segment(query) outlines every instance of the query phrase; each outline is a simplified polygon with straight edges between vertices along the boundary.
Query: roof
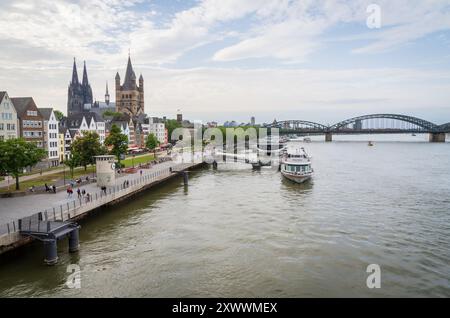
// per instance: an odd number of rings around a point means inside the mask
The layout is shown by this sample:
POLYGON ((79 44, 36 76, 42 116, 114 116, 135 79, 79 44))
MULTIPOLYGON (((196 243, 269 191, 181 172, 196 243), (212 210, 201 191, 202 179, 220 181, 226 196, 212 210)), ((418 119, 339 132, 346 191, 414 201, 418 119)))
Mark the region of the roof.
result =
POLYGON ((69 132, 72 139, 76 136, 74 135, 79 131, 76 129, 69 129, 69 132))
POLYGON ((6 94, 6 91, 0 91, 0 102, 1 102, 6 94))
POLYGON ((132 66, 131 59, 129 56, 128 60, 126 72, 124 81, 123 88, 125 90, 132 90, 136 89, 136 76, 132 66))
POLYGON ((58 125, 58 129, 60 134, 65 134, 67 130, 67 128, 62 126, 58 125))
POLYGON ((32 103, 36 106, 32 97, 17 97, 15 98, 11 98, 11 100, 18 114, 19 115, 23 114, 29 107, 29 104, 32 103))
POLYGON ((44 118, 45 120, 49 120, 50 117, 52 112, 53 112, 53 108, 39 108, 39 111, 44 118))
POLYGON ((72 127, 70 127, 72 121, 77 121, 81 124, 83 117, 85 117, 88 124, 90 123, 92 118, 97 122, 104 122, 104 121, 100 114, 99 114, 95 112, 81 112, 83 113, 78 113, 68 116, 67 121, 68 124, 70 128, 74 128, 72 127))

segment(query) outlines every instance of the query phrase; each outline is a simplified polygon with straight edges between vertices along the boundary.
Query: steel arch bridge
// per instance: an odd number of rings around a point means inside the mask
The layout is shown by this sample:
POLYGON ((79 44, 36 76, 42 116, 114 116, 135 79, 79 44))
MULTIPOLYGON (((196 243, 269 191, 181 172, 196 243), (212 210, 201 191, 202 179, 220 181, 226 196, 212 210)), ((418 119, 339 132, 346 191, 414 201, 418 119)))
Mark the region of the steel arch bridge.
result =
POLYGON ((329 127, 330 132, 338 133, 353 123, 355 126, 351 130, 356 131, 371 132, 390 133, 401 132, 399 133, 408 132, 420 132, 429 133, 437 131, 439 126, 428 121, 415 117, 396 114, 371 114, 348 119, 335 124, 329 127), (397 127, 383 123, 378 123, 378 127, 364 128, 360 125, 355 125, 358 123, 372 119, 387 120, 394 120, 400 123, 406 123, 406 125, 398 125, 397 127))
POLYGON ((445 140, 445 133, 450 133, 450 123, 444 124, 439 126, 429 121, 416 117, 398 114, 371 114, 352 118, 334 124, 329 126, 314 122, 302 120, 293 120, 275 121, 270 124, 264 126, 267 128, 278 128, 281 134, 301 134, 316 135, 325 134, 326 140, 331 141, 332 134, 391 134, 414 133, 430 133, 430 141, 437 141, 445 140))
POLYGON ((446 124, 444 124, 439 126, 438 129, 441 132, 446 133, 450 133, 450 122, 446 124))

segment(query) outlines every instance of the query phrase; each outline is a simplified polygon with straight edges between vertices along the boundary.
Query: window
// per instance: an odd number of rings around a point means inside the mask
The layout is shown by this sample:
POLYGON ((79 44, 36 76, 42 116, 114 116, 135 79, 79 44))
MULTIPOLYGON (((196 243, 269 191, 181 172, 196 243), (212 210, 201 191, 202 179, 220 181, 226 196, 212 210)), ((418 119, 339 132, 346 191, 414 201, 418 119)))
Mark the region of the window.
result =
POLYGON ((4 130, 4 124, 2 123, 0 123, 0 130, 4 130))
POLYGON ((34 111, 28 110, 27 113, 28 116, 37 116, 37 111, 34 111))

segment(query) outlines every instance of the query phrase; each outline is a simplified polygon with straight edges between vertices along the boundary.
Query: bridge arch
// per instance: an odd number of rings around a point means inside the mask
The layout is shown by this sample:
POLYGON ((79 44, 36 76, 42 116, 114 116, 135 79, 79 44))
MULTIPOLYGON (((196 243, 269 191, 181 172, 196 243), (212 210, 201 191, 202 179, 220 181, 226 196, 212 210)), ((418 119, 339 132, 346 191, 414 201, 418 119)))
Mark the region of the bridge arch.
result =
POLYGON ((375 119, 390 119, 399 121, 411 124, 421 128, 421 130, 425 132, 430 132, 434 131, 439 128, 439 126, 431 122, 415 117, 397 114, 370 114, 372 115, 367 115, 351 118, 337 123, 329 127, 329 131, 334 132, 338 131, 343 128, 349 125, 366 120, 375 119))
POLYGON ((309 129, 315 131, 325 131, 329 128, 328 127, 319 123, 309 121, 301 120, 284 120, 286 121, 282 121, 274 122, 265 126, 268 128, 275 128, 291 130, 296 130, 301 128, 305 129, 309 129))
POLYGON ((449 133, 450 133, 450 122, 439 126, 438 129, 440 132, 449 133))

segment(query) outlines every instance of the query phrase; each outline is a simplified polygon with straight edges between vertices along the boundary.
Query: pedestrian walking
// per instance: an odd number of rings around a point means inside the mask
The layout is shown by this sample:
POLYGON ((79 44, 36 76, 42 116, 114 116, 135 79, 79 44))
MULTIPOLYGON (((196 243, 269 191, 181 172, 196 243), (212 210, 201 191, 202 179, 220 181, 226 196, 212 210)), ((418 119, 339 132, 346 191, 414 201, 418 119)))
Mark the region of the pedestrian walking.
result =
POLYGON ((80 200, 81 196, 81 192, 79 188, 77 190, 78 197, 80 200))
POLYGON ((54 194, 56 194, 56 186, 54 185, 52 185, 52 189, 54 194))

